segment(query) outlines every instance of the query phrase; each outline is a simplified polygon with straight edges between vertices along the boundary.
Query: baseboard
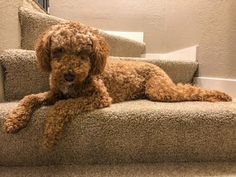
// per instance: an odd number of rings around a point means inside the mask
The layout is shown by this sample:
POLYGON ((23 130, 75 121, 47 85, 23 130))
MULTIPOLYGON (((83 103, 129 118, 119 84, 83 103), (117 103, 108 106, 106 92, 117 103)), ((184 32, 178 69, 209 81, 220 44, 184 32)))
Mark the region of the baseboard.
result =
POLYGON ((227 79, 221 78, 203 77, 195 77, 194 80, 195 85, 205 88, 210 89, 222 91, 228 94, 234 98, 236 98, 236 79, 227 79))

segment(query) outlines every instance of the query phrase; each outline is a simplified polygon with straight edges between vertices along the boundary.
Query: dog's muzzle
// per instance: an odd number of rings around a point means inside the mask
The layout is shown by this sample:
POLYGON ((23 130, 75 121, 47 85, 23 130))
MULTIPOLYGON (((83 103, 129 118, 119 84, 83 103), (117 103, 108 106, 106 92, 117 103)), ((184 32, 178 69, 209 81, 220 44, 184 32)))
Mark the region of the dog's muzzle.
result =
POLYGON ((72 82, 74 80, 75 76, 73 73, 69 72, 68 72, 64 74, 64 79, 69 82, 72 82))

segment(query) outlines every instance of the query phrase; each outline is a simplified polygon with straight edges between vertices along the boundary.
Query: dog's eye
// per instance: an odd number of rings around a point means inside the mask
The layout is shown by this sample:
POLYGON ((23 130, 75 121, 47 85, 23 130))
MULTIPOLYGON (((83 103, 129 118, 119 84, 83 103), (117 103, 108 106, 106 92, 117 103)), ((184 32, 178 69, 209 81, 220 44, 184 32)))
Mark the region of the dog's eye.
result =
POLYGON ((80 56, 80 52, 76 52, 75 54, 76 56, 80 56))
POLYGON ((77 56, 81 58, 83 60, 85 60, 89 58, 87 51, 82 50, 82 51, 77 52, 75 53, 76 55, 77 56))
POLYGON ((63 48, 55 48, 52 53, 52 57, 55 58, 59 58, 61 55, 63 51, 63 48))

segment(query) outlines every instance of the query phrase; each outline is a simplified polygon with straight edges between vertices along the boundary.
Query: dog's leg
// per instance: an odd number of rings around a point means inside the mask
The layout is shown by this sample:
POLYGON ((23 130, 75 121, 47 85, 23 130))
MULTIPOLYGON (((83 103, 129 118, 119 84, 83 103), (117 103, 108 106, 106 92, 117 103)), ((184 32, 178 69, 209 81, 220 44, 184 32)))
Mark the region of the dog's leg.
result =
POLYGON ((167 101, 171 102, 182 101, 208 101, 212 102, 223 101, 231 101, 232 99, 231 97, 224 93, 219 91, 209 90, 193 86, 189 84, 179 84, 175 85, 172 81, 166 74, 160 73, 158 74, 153 74, 147 82, 146 85, 145 91, 146 95, 150 100, 157 101, 167 101))
POLYGON ((7 133, 15 133, 26 126, 30 119, 33 112, 38 108, 44 104, 52 104, 55 102, 55 98, 53 93, 49 91, 49 92, 40 93, 38 94, 34 94, 26 96, 22 99, 14 110, 9 114, 4 123, 4 127, 7 133))
POLYGON ((111 104, 112 100, 107 92, 102 93, 104 94, 96 94, 90 97, 81 97, 73 99, 61 100, 56 103, 53 106, 48 113, 48 116, 46 120, 45 128, 43 138, 43 145, 44 149, 50 150, 57 142, 58 141, 66 123, 68 122, 77 115, 82 112, 89 111, 96 109, 107 107, 111 104))

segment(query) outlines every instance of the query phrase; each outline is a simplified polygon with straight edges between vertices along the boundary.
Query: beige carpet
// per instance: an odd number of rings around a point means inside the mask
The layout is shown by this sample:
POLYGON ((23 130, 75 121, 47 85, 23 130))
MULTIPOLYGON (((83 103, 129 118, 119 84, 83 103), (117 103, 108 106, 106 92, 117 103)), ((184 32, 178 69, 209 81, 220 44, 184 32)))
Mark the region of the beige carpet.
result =
MULTIPOLYGON (((209 161, 236 161, 236 102, 220 103, 194 102, 167 103, 154 102, 143 100, 127 102, 112 105, 111 107, 77 115, 67 127, 62 139, 53 152, 49 153, 43 152, 40 145, 44 122, 48 108, 45 107, 36 111, 28 127, 17 134, 13 135, 9 135, 0 130, 0 137, 0 148, 0 165, 35 165, 58 164, 111 163, 142 163, 146 162, 209 161)), ((16 103, 1 103, 0 121, 1 126, 7 113, 16 106, 16 103)))
MULTIPOLYGON (((34 48, 35 42, 38 36, 45 30, 49 27, 51 26, 59 23, 69 21, 67 20, 61 19, 56 17, 37 12, 35 12, 25 8, 21 8, 19 9, 19 13, 21 28, 21 48, 24 49, 33 50, 34 48)), ((138 42, 121 37, 116 36, 108 34, 101 30, 101 35, 103 35, 104 36, 110 46, 111 49, 110 54, 112 56, 121 56, 136 57, 140 57, 141 54, 145 53, 145 44, 140 42, 138 42)))
MULTIPOLYGON (((35 52, 30 50, 24 50, 16 49, 14 50, 8 50, 2 53, 0 57, 0 67, 2 66, 4 73, 4 92, 6 101, 20 99, 24 96, 33 93, 37 93, 49 90, 48 81, 48 74, 41 72, 37 66, 36 61, 35 52)), ((181 61, 167 61, 163 60, 139 58, 117 57, 110 57, 110 59, 134 60, 141 61, 145 61, 150 62, 164 69, 167 73, 173 80, 175 82, 189 83, 192 79, 195 72, 197 68, 197 62, 181 61)))
POLYGON ((223 163, 171 163, 149 164, 133 164, 111 165, 90 165, 78 166, 74 165, 54 166, 27 167, 0 167, 0 176, 3 177, 54 177, 54 176, 61 177, 236 177, 236 163, 228 163, 223 163))

